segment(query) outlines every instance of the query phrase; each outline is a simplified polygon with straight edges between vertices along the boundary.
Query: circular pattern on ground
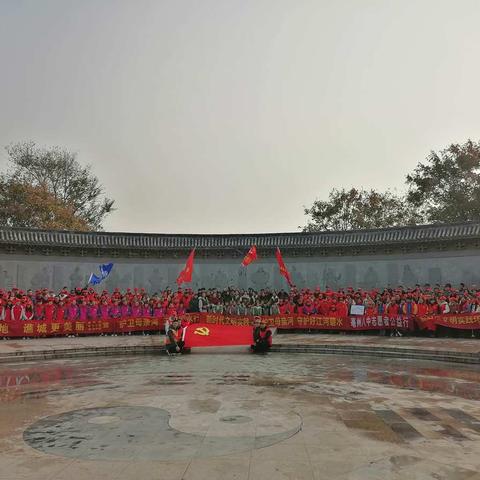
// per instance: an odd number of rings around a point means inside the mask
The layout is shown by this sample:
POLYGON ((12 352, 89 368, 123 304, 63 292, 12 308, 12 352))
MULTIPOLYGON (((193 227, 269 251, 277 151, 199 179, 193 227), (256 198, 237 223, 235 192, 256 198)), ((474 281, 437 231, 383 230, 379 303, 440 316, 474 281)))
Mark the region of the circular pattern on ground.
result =
POLYGON ((104 416, 99 416, 93 417, 88 420, 89 423, 96 424, 100 424, 98 425, 112 423, 120 420, 121 419, 117 416, 109 415, 102 415, 104 416))
MULTIPOLYGON (((27 444, 42 452, 61 456, 88 459, 121 459, 130 458, 156 460, 174 460, 194 457, 206 457, 224 455, 269 446, 291 437, 301 429, 301 418, 295 414, 296 425, 288 430, 275 429, 274 433, 255 436, 256 427, 232 434, 228 424, 256 424, 253 418, 242 415, 230 415, 220 418, 212 417, 213 426, 206 434, 190 433, 170 427, 170 413, 160 408, 137 406, 118 406, 77 410, 42 419, 25 430, 23 437, 27 444)), ((292 425, 293 415, 289 415, 287 424, 292 425)))
POLYGON ((241 415, 230 415, 232 416, 227 416, 220 418, 220 421, 223 422, 235 424, 239 424, 246 423, 253 421, 254 420, 250 417, 241 415))

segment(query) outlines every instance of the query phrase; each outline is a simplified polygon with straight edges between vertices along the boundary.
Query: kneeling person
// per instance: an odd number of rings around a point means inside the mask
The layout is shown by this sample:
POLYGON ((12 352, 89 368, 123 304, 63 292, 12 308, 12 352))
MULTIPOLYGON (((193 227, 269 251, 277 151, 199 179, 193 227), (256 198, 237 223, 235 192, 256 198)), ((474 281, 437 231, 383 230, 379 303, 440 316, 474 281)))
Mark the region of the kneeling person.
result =
POLYGON ((267 326, 266 322, 262 320, 261 324, 259 328, 255 329, 254 334, 254 344, 252 350, 256 353, 262 353, 267 352, 270 348, 272 344, 272 332, 267 326))
POLYGON ((183 333, 183 329, 180 324, 180 321, 176 318, 174 318, 168 329, 166 333, 166 350, 168 354, 178 353, 182 353, 184 348, 184 342, 182 339, 183 333))

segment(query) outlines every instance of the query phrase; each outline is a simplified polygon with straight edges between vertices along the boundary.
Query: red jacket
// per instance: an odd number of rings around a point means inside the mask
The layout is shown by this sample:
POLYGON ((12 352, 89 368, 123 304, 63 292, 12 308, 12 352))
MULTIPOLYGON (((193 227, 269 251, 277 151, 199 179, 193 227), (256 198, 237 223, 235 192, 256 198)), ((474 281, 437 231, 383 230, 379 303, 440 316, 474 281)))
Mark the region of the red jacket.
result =
POLYGON ((23 305, 19 304, 14 304, 11 310, 11 317, 12 321, 16 321, 23 320, 23 315, 24 309, 23 305))
POLYGON ((422 316, 422 315, 426 315, 428 312, 428 307, 426 304, 422 303, 423 304, 417 304, 417 315, 422 316))
POLYGON ((54 317, 55 309, 55 305, 51 304, 46 304, 44 308, 44 319, 47 321, 52 321, 54 317))

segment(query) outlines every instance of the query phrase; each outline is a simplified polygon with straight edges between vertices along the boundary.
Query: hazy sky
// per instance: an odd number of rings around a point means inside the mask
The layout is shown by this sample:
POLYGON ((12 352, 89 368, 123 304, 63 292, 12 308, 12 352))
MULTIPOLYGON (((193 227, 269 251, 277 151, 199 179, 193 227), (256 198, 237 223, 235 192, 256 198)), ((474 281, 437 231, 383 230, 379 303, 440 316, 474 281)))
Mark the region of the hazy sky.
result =
MULTIPOLYGON (((0 146, 29 138, 41 145, 60 145, 78 152, 80 162, 90 163, 119 209, 106 220, 105 230, 188 233, 210 233, 294 231, 305 222, 303 206, 326 196, 332 187, 402 188, 405 175, 432 150, 470 138, 480 140, 480 0, 333 0, 329 1, 277 0, 129 0, 0 0, 0 146)), ((5 165, 6 154, 2 151, 0 167, 5 165)))

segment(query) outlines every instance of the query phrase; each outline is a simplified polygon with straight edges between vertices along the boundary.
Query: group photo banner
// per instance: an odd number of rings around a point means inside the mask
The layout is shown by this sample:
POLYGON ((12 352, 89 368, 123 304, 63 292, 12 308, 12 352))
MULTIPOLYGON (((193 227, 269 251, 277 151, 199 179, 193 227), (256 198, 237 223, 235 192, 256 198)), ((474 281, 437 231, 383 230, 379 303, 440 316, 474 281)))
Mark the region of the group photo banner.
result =
POLYGON ((420 316, 415 319, 417 323, 418 328, 426 330, 435 331, 438 325, 439 326, 456 329, 462 329, 466 330, 471 329, 480 329, 480 314, 446 314, 442 315, 436 315, 420 316))
POLYGON ((133 318, 122 318, 102 319, 82 321, 78 320, 48 321, 35 320, 29 321, 22 321, 0 322, 0 337, 43 337, 77 335, 89 335, 119 333, 126 333, 138 331, 161 331, 164 327, 165 319, 145 317, 133 318))
POLYGON ((396 315, 398 316, 358 316, 340 317, 313 315, 309 316, 296 314, 288 315, 263 316, 259 317, 247 316, 231 316, 220 314, 199 314, 198 322, 225 325, 236 325, 241 326, 253 324, 255 318, 261 318, 261 320, 266 322, 268 326, 280 329, 302 329, 325 330, 341 330, 350 331, 394 329, 413 330, 414 324, 412 317, 396 315))
MULTIPOLYGON (((411 317, 399 316, 357 316, 341 317, 293 315, 282 315, 257 317, 251 316, 232 316, 220 314, 200 313, 186 314, 180 317, 184 325, 199 323, 234 326, 252 326, 256 318, 260 318, 266 322, 268 326, 280 329, 299 329, 322 330, 352 331, 394 329, 409 330, 414 330, 414 321, 411 317)), ((0 337, 43 337, 77 335, 122 334, 145 331, 152 332, 158 332, 163 331, 167 317, 126 317, 89 320, 84 321, 78 320, 47 321, 37 320, 26 321, 22 320, 5 322, 0 320, 0 337)))

